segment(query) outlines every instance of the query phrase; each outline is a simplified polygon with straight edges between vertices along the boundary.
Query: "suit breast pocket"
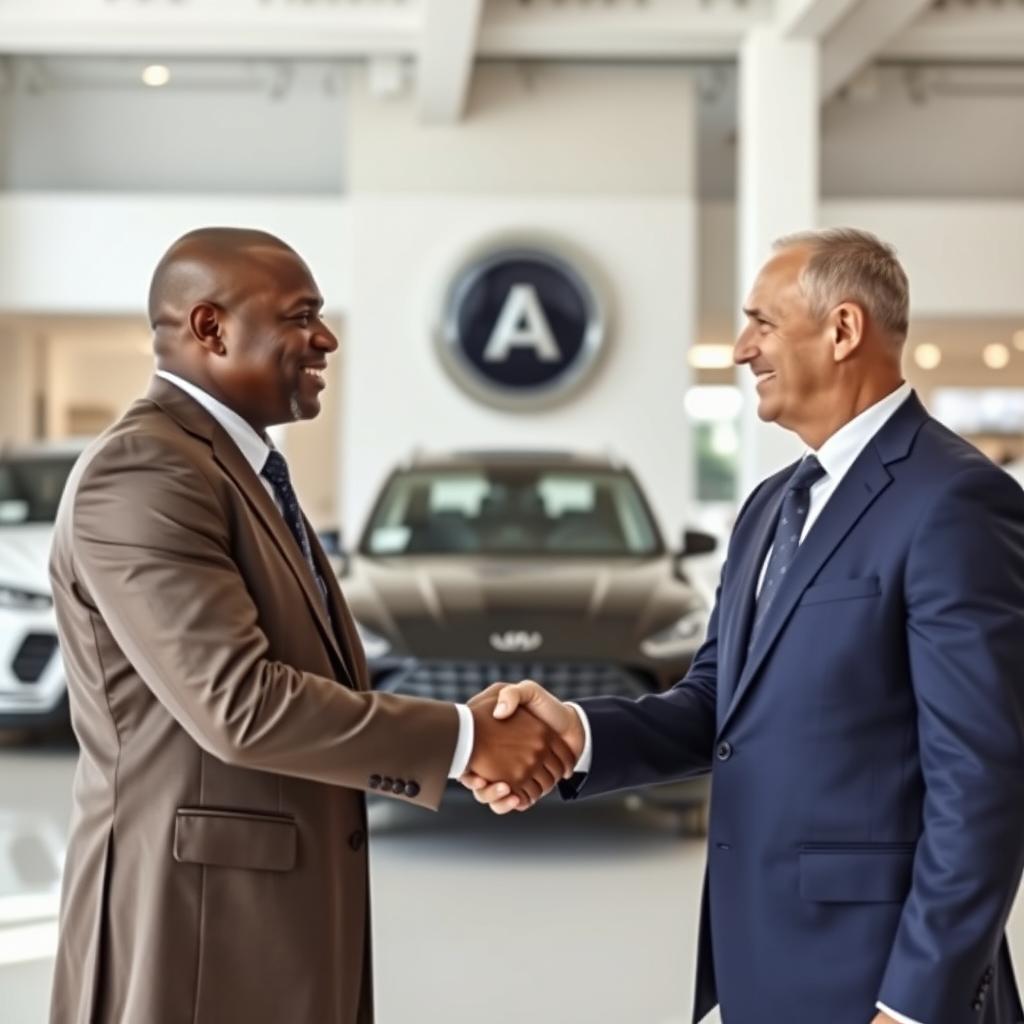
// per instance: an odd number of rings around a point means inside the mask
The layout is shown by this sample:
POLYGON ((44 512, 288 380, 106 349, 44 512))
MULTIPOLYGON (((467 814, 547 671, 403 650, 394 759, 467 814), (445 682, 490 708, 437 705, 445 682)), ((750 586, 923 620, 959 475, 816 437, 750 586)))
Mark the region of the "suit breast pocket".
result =
POLYGON ((297 851, 297 827, 294 819, 281 815, 247 813, 197 807, 179 809, 176 815, 173 852, 175 861, 217 867, 282 872, 290 871, 295 867, 297 851))
POLYGON ((881 594, 881 584, 877 575, 859 578, 829 582, 810 586, 804 592, 799 602, 801 606, 805 605, 875 597, 881 594))

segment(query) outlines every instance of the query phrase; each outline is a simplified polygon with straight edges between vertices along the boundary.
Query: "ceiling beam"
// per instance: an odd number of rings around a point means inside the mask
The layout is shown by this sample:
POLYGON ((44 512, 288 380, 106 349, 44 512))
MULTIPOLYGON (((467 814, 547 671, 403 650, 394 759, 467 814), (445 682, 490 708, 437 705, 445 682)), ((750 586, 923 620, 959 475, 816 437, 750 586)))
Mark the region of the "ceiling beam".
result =
POLYGON ((782 35, 791 38, 822 39, 845 17, 854 9, 861 0, 777 0, 776 11, 776 25, 782 35))
POLYGON ((1024 57, 1024 9, 1018 6, 987 6, 933 8, 892 41, 881 55, 890 60, 935 61, 1020 62, 1024 57))
POLYGON ((862 0, 836 27, 823 41, 821 57, 821 81, 823 102, 828 100, 883 51, 888 44, 906 30, 931 4, 932 0, 862 0))
POLYGON ((459 120, 464 112, 475 59, 477 42, 484 0, 427 0, 418 61, 418 94, 420 117, 427 122, 453 122, 459 120))
MULTIPOLYGON (((425 60, 429 82, 440 82, 441 73, 429 70, 432 52, 442 64, 447 53, 461 52, 463 63, 450 70, 449 90, 459 83, 458 67, 465 73, 465 47, 454 50, 455 38, 424 48, 423 32, 447 21, 466 32, 465 0, 408 0, 384 3, 350 0, 316 3, 285 0, 210 0, 123 2, 101 0, 0 0, 0 54, 78 55, 180 57, 360 59, 387 56, 425 60)), ((749 29, 771 23, 775 0, 609 0, 601 3, 504 0, 474 0, 469 9, 483 9, 476 17, 476 59, 659 60, 734 59, 749 29)))

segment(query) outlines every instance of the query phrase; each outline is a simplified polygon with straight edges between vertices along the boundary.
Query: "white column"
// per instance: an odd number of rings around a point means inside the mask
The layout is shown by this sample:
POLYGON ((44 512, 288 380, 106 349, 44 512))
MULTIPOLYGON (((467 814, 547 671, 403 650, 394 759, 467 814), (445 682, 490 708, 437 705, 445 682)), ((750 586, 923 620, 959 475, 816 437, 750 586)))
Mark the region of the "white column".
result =
MULTIPOLYGON (((738 266, 738 311, 774 241, 783 234, 817 227, 819 198, 819 46, 814 40, 784 39, 777 30, 767 26, 751 31, 741 49, 739 71, 738 266)), ((774 424, 764 424, 757 418, 757 398, 750 371, 742 367, 739 377, 744 396, 741 431, 740 495, 745 496, 760 480, 797 457, 802 449, 798 438, 774 424)))

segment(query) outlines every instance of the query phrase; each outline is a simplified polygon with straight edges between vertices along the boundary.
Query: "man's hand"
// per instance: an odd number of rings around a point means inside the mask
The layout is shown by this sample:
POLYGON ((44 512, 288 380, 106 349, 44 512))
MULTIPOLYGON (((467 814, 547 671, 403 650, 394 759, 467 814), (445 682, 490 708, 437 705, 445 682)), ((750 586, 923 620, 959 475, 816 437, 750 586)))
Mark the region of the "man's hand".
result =
MULTIPOLYGON (((568 773, 562 776, 567 778, 583 750, 585 736, 582 725, 574 709, 562 703, 531 679, 515 684, 495 683, 468 703, 473 709, 477 702, 490 704, 494 702, 493 717, 500 719, 534 717, 554 731, 571 752, 571 762, 568 773), (515 714, 526 710, 530 715, 515 714)), ((475 769, 471 759, 470 770, 460 779, 466 787, 473 791, 478 802, 487 803, 495 814, 505 814, 513 810, 527 810, 557 783, 557 778, 552 780, 551 785, 535 796, 515 789, 504 776, 492 776, 475 769)))
POLYGON ((469 705, 474 721, 474 746, 468 767, 468 775, 486 780, 498 780, 505 785, 502 796, 511 795, 528 807, 556 785, 559 779, 570 777, 578 757, 556 731, 533 715, 521 714, 509 721, 512 712, 496 712, 501 688, 493 686, 472 700, 469 705))
POLYGON ((899 1024, 894 1019, 883 1012, 880 1011, 872 1020, 871 1024, 899 1024))

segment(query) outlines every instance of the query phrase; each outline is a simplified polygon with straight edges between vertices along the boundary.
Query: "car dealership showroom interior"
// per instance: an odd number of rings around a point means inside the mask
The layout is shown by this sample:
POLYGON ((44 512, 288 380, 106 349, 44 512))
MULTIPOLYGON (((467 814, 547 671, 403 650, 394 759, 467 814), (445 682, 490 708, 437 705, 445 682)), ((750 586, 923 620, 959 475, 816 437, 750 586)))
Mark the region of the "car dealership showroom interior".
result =
POLYGON ((1024 909, 1016 901, 1024 859, 1024 2, 1020 0, 0 0, 0 1024, 1023 1024, 1024 909))

